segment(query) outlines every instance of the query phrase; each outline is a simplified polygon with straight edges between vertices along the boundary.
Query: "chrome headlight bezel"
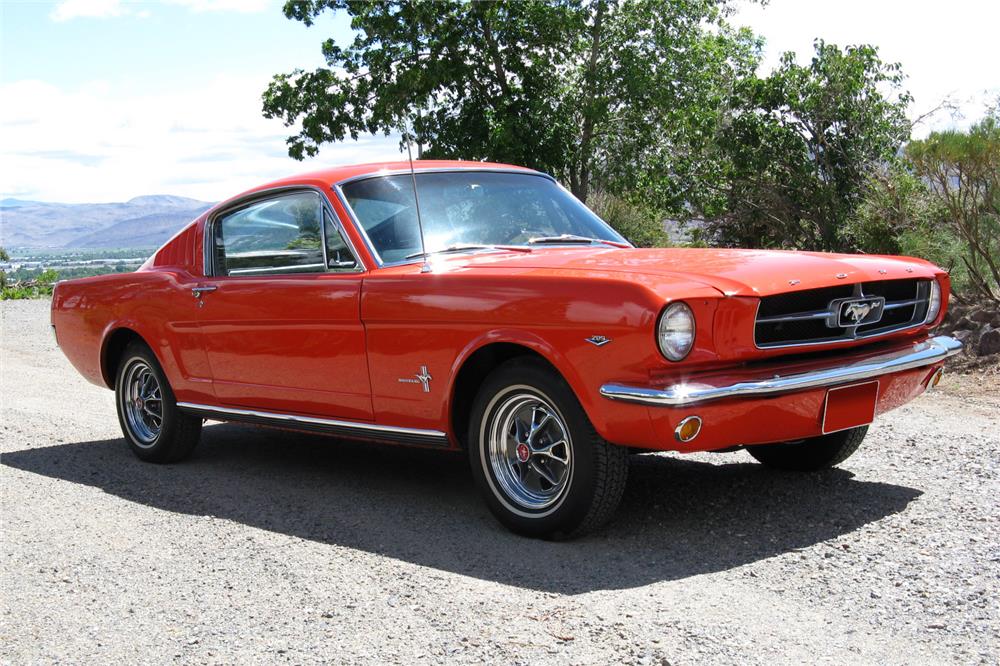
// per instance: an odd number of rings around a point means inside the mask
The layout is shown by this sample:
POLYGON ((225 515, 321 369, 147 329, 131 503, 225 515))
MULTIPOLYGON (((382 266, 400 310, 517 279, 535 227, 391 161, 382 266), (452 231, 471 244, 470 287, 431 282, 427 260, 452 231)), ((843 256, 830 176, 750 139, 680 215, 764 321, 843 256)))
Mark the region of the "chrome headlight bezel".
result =
POLYGON ((677 362, 687 357, 693 347, 696 334, 696 322, 693 312, 689 306, 682 301, 675 301, 666 306, 661 313, 657 323, 656 332, 657 346, 664 357, 670 361, 677 362))
POLYGON ((942 292, 940 282, 936 279, 932 279, 930 285, 928 299, 927 313, 925 317, 924 324, 930 324, 934 322, 940 314, 942 303, 942 292))

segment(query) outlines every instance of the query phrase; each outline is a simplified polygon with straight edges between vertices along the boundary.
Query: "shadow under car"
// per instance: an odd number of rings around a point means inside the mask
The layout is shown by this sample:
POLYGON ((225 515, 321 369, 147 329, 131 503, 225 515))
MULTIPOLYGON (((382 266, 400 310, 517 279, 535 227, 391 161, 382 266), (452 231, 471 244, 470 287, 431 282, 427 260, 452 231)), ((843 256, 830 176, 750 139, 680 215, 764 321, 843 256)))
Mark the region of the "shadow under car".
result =
POLYGON ((463 454, 372 445, 255 427, 224 424, 205 427, 199 447, 187 462, 166 466, 143 463, 134 457, 121 439, 63 444, 3 454, 0 464, 57 479, 96 487, 126 500, 177 513, 215 516, 257 528, 366 551, 437 569, 521 587, 564 594, 631 587, 729 569, 834 538, 902 510, 921 493, 912 487, 856 480, 850 472, 836 469, 810 474, 780 473, 747 463, 716 464, 659 455, 632 456, 628 487, 618 512, 606 529, 571 542, 547 542, 517 537, 495 522, 476 492, 463 454))

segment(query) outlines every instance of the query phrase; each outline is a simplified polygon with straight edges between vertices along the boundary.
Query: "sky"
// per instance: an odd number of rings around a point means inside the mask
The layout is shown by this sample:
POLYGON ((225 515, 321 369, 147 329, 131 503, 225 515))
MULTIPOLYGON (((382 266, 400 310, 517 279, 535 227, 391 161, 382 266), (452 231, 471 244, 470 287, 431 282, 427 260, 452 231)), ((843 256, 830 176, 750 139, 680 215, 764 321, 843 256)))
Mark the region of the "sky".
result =
MULTIPOLYGON (((283 17, 280 0, 90 0, 34 1, 0 0, 0 197, 65 202, 123 201, 144 194, 175 194, 214 202, 274 178, 331 165, 400 158, 398 137, 371 137, 325 146, 317 157, 300 162, 287 157, 285 139, 289 133, 281 121, 262 118, 260 96, 273 74, 323 65, 320 43, 331 35, 344 44, 351 34, 346 18, 327 14, 311 28, 283 17)), ((962 117, 941 113, 919 127, 917 133, 972 122, 982 115, 984 103, 1000 95, 1000 51, 996 38, 1000 9, 998 0, 812 0, 772 0, 765 7, 741 0, 731 23, 749 26, 766 38, 764 72, 774 66, 782 52, 790 50, 807 63, 815 37, 839 44, 877 44, 884 60, 901 62, 915 100, 910 115, 918 117, 947 97, 960 104, 962 117)))

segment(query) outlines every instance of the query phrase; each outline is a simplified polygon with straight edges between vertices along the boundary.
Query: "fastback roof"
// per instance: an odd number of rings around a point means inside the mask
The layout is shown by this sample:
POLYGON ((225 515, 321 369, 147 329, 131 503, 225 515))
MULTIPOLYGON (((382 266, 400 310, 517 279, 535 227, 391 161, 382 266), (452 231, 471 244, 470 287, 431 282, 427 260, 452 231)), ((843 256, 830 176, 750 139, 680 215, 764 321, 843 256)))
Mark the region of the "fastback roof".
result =
MULTIPOLYGON (((396 171, 409 169, 410 162, 403 160, 338 166, 294 175, 257 186, 229 198, 213 207, 214 211, 230 202, 252 193, 272 188, 293 185, 310 185, 322 189, 326 189, 338 182, 357 176, 378 173, 384 171, 396 171)), ((520 166, 500 163, 454 160, 413 160, 414 169, 433 169, 466 168, 470 169, 495 168, 529 171, 534 171, 520 166)))

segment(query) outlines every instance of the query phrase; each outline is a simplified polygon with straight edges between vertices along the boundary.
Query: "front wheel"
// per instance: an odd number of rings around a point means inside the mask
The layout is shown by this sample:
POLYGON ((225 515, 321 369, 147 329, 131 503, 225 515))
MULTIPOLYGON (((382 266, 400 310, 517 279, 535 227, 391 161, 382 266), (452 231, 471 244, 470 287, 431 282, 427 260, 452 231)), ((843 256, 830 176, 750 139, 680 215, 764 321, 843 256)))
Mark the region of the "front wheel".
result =
POLYGON ((176 462, 188 456, 199 441, 202 423, 201 418, 185 414, 178 409, 172 390, 153 353, 146 345, 133 341, 126 349, 117 372, 115 387, 118 417, 125 438, 134 454, 142 460, 159 463, 176 462))
POLYGON ((473 405, 468 440, 468 451, 473 475, 488 506, 499 521, 514 532, 527 536, 547 538, 567 538, 580 535, 601 525, 611 517, 621 498, 627 477, 628 449, 608 443, 596 432, 572 391, 562 378, 543 363, 530 359, 516 359, 497 368, 484 382, 473 405))
POLYGON ((867 433, 868 425, 794 442, 750 446, 745 450, 759 462, 770 467, 796 471, 814 471, 835 466, 844 461, 859 448, 867 433))

